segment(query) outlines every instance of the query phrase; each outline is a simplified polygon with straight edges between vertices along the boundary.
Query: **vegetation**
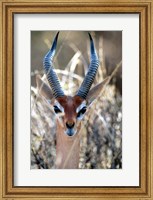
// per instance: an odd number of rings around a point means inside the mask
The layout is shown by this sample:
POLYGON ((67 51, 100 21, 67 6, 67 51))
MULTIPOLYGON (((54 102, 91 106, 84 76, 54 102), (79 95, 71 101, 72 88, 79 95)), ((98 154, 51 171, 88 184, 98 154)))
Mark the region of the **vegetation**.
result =
MULTIPOLYGON (((112 168, 115 169, 122 168, 122 76, 121 72, 122 48, 122 43, 121 32, 91 32, 95 41, 96 47, 100 61, 100 65, 94 84, 101 82, 106 77, 111 74, 115 67, 121 67, 113 77, 109 85, 106 86, 105 90, 92 105, 86 114, 82 122, 82 128, 80 157, 79 168, 82 169, 108 169, 112 168)), ((38 93, 35 83, 35 78, 36 74, 40 74, 42 76, 44 74, 42 64, 43 57, 51 45, 51 38, 48 36, 52 34, 52 40, 56 32, 37 32, 32 32, 31 48, 32 58, 31 62, 32 66, 31 71, 32 84, 31 89, 31 169, 42 169, 55 168, 56 148, 56 125, 55 114, 51 106, 38 93)), ((86 32, 75 32, 61 32, 59 38, 61 38, 58 45, 57 53, 54 60, 54 64, 55 70, 59 77, 62 86, 66 94, 73 95, 78 89, 88 68, 89 56, 88 36, 86 32)))

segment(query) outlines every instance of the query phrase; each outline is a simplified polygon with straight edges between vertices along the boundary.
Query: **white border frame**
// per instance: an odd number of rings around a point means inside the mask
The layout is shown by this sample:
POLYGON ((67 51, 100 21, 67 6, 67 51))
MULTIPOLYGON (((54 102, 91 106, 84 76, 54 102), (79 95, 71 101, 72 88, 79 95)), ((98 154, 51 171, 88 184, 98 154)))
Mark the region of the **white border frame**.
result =
POLYGON ((14 82, 14 170, 14 178, 15 176, 14 185, 17 186, 139 186, 139 15, 137 14, 76 14, 43 14, 39 15, 25 14, 15 14, 14 19, 14 82), (114 30, 122 30, 123 59, 122 63, 123 83, 123 139, 122 143, 123 149, 123 169, 119 170, 94 170, 43 170, 31 170, 30 167, 30 77, 31 62, 30 59, 30 34, 31 30, 93 30, 97 31, 114 30))

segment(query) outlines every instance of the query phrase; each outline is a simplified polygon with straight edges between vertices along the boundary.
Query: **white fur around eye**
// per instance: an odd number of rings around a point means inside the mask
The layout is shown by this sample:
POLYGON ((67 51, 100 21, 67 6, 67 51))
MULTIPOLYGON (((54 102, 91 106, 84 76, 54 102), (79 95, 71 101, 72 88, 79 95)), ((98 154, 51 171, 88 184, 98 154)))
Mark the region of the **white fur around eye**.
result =
POLYGON ((86 107, 86 103, 87 102, 83 101, 80 106, 77 107, 76 112, 77 113, 84 107, 86 107))
POLYGON ((85 101, 77 108, 76 113, 77 111, 77 120, 80 120, 78 121, 82 120, 83 116, 84 117, 86 110, 87 107, 85 101))
POLYGON ((56 101, 55 104, 55 106, 57 106, 59 110, 63 113, 64 113, 64 108, 60 105, 58 101, 56 101))
POLYGON ((80 115, 78 118, 77 116, 77 120, 81 121, 84 116, 84 114, 80 115))

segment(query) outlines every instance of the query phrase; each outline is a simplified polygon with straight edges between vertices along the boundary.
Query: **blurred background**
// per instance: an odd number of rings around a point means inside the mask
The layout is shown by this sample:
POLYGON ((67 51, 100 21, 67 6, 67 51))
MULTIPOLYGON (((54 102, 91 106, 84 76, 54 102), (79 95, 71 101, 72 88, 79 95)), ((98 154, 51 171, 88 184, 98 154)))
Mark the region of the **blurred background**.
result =
MULTIPOLYGON (((122 68, 121 64, 122 58, 122 31, 90 31, 93 38, 100 62, 100 64, 93 86, 100 82, 105 78, 112 73, 115 68, 120 65, 120 67, 103 93, 91 107, 89 111, 83 120, 83 130, 81 139, 81 143, 79 167, 81 169, 117 169, 122 168, 122 68)), ((42 77, 44 73, 42 64, 44 57, 48 51, 57 32, 58 31, 32 31, 31 34, 31 169, 42 169, 55 168, 56 148, 56 124, 54 111, 49 107, 41 96, 37 93, 35 77, 39 73, 42 77)), ((86 73, 87 72, 90 60, 90 43, 88 35, 86 31, 60 31, 56 53, 54 60, 54 67, 66 95, 74 95, 81 84, 86 73)))

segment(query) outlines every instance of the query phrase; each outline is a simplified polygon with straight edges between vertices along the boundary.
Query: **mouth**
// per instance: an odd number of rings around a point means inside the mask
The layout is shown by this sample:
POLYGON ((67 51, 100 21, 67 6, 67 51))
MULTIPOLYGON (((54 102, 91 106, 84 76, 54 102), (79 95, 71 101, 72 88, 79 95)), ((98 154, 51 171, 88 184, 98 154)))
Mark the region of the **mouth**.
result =
POLYGON ((68 128, 67 130, 66 128, 65 134, 71 137, 75 135, 76 134, 76 130, 73 129, 75 128, 68 128))

